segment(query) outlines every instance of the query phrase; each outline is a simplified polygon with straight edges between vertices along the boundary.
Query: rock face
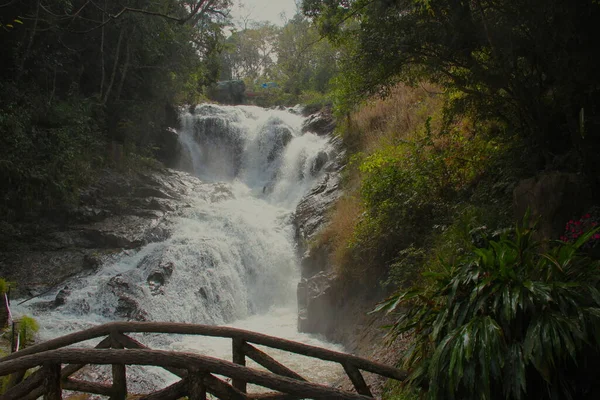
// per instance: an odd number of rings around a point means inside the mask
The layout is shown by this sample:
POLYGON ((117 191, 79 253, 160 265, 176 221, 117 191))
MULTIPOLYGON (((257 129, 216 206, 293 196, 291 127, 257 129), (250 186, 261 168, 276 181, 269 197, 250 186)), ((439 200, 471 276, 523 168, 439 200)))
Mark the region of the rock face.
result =
MULTIPOLYGON (((0 241, 0 275, 11 281, 19 281, 17 296, 33 296, 55 286, 69 277, 87 271, 93 271, 125 249, 135 249, 147 243, 164 240, 169 236, 171 227, 170 216, 174 216, 183 208, 189 206, 191 195, 203 185, 201 181, 185 173, 168 169, 161 169, 132 175, 125 175, 108 171, 91 186, 82 192, 78 206, 58 211, 53 219, 13 226, 13 231, 0 241)), ((56 307, 67 300, 68 292, 55 301, 56 307)), ((164 270, 158 272, 166 277, 168 273, 164 270)))
POLYGON ((321 136, 330 134, 334 131, 335 127, 335 123, 329 110, 325 110, 309 116, 308 117, 303 125, 302 132, 311 132, 321 136))
POLYGON ((327 172, 318 184, 301 200, 296 209, 294 223, 299 252, 301 257, 302 277, 309 277, 320 271, 327 270, 327 257, 322 257, 326 249, 311 247, 307 245, 312 241, 326 224, 328 213, 335 202, 342 194, 340 187, 342 164, 344 154, 338 139, 333 139, 335 150, 332 155, 325 155, 328 159, 319 168, 327 172))
POLYGON ((564 231, 565 224, 568 220, 581 217, 592 203, 592 191, 582 178, 576 174, 553 171, 546 171, 534 177, 519 182, 513 193, 513 202, 516 216, 520 221, 529 209, 533 221, 539 220, 538 233, 541 238, 557 239, 564 231))
MULTIPOLYGON (((302 279, 297 288, 298 304, 298 329, 302 332, 324 334, 329 337, 333 336, 336 326, 335 313, 338 309, 341 298, 341 287, 336 275, 331 270, 327 245, 310 246, 321 230, 326 226, 330 209, 341 195, 340 180, 340 174, 343 167, 344 153, 339 139, 331 137, 331 141, 335 150, 328 154, 324 152, 317 157, 311 169, 311 173, 315 174, 322 170, 327 171, 321 181, 301 200, 296 209, 294 220, 301 264, 302 279)), ((321 134, 327 134, 333 132, 333 123, 330 117, 326 125, 322 120, 323 116, 319 114, 308 119, 303 131, 321 134), (317 129, 317 125, 321 127, 327 125, 326 130, 317 129), (311 122, 321 121, 316 125, 311 122)))
POLYGON ((331 337, 335 328, 335 323, 331 311, 337 307, 335 305, 338 300, 336 287, 337 283, 335 274, 322 271, 307 279, 303 279, 298 285, 297 292, 299 312, 298 313, 298 328, 299 332, 320 333, 331 337))

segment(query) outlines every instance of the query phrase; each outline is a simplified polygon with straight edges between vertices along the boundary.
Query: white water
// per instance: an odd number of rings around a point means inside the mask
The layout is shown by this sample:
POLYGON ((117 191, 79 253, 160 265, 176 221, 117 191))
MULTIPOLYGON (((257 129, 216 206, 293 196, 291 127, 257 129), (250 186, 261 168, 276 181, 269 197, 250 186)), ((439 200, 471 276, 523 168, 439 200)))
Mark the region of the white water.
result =
MULTIPOLYGON (((301 198, 321 176, 314 168, 315 158, 319 152, 331 152, 328 140, 309 133, 301 134, 302 117, 286 110, 266 110, 256 107, 199 105, 195 113, 182 115, 183 128, 180 134, 181 143, 187 148, 197 176, 206 182, 205 191, 194 196, 192 207, 185 209, 176 220, 172 236, 166 241, 147 245, 135 252, 126 252, 91 276, 75 278, 68 283, 72 292, 65 305, 51 311, 36 312, 35 303, 51 301, 57 293, 52 293, 16 308, 17 313, 34 314, 41 326, 40 339, 45 340, 97 324, 120 319, 115 316, 119 299, 115 292, 114 276, 129 286, 127 293, 137 304, 148 320, 230 325, 320 346, 335 348, 313 336, 298 333, 296 327, 296 285, 300 276, 293 235, 292 214, 301 198), (158 267, 171 263, 173 274, 158 291, 148 283, 148 276, 158 267)), ((196 352, 231 360, 231 344, 230 340, 191 337, 146 335, 138 339, 152 347, 196 352)), ((269 353, 307 378, 323 383, 332 381, 340 371, 330 364, 284 353, 269 353)), ((142 390, 172 382, 174 377, 157 369, 131 368, 129 373, 145 375, 129 384, 142 390)))

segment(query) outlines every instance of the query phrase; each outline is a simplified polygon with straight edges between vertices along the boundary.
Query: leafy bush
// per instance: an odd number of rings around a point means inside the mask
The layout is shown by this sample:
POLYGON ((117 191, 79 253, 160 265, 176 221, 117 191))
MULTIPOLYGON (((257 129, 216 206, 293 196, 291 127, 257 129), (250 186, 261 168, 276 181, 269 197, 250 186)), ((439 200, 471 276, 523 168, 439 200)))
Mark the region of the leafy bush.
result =
POLYGON ((499 181, 510 181, 512 174, 505 164, 513 161, 501 159, 511 145, 490 139, 490 131, 502 128, 499 122, 476 121, 469 114, 454 114, 454 110, 448 107, 450 95, 438 92, 434 86, 424 84, 417 88, 400 85, 393 87, 386 99, 373 98, 346 118, 339 133, 350 152, 345 184, 346 195, 339 200, 329 225, 322 234, 322 240, 331 244, 333 263, 346 281, 358 281, 368 284, 383 283, 386 288, 401 286, 413 281, 423 267, 435 262, 439 256, 448 257, 458 248, 467 251, 471 228, 485 225, 494 228, 506 222, 512 198, 509 183, 498 186, 499 181), (499 179, 500 174, 508 175, 499 179))
POLYGON ((506 233, 498 240, 490 240, 454 263, 442 263, 442 271, 425 274, 429 283, 400 291, 378 306, 376 310, 399 313, 391 331, 392 336, 411 331, 414 341, 403 365, 411 371, 410 384, 416 387, 428 388, 427 399, 585 399, 598 398, 600 391, 598 384, 600 361, 600 263, 592 260, 578 251, 596 231, 590 231, 573 243, 554 242, 544 246, 532 239, 533 229, 517 227, 511 238, 506 233))
MULTIPOLYGON (((471 183, 485 172, 489 161, 500 149, 494 142, 487 141, 484 134, 465 118, 457 123, 441 123, 429 118, 421 129, 395 144, 387 146, 365 158, 359 167, 362 178, 360 193, 365 211, 356 226, 355 235, 349 246, 356 254, 362 265, 368 266, 370 262, 385 268, 394 260, 400 250, 412 245, 419 247, 433 234, 435 226, 445 226, 450 224, 457 209, 461 207, 460 194, 470 190, 471 183), (439 125, 439 130, 434 133, 433 124, 439 125)), ((437 115, 437 120, 443 116, 437 115)))

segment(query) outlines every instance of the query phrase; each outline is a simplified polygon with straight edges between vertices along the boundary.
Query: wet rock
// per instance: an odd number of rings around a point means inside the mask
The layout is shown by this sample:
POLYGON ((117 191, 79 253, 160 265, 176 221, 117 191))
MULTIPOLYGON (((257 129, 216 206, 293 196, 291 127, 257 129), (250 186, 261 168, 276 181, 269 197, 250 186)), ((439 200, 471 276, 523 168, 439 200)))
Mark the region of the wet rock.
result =
POLYGON ((96 222, 101 221, 110 215, 110 213, 108 210, 87 206, 80 207, 74 208, 71 214, 75 221, 79 223, 96 222))
POLYGON ((322 136, 331 134, 335 129, 336 124, 330 112, 326 111, 322 111, 308 117, 304 123, 302 129, 302 133, 310 132, 322 136))
MULTIPOLYGON (((184 172, 164 168, 129 174, 123 174, 109 170, 104 171, 91 186, 81 190, 79 203, 75 206, 48 213, 49 217, 31 222, 16 223, 10 226, 10 231, 3 228, 1 233, 7 233, 0 244, 0 276, 19 283, 14 295, 21 296, 42 292, 59 284, 75 274, 92 271, 100 267, 105 258, 121 252, 125 249, 135 249, 147 243, 165 240, 171 235, 174 217, 200 194, 205 193, 208 202, 211 186, 184 172)), ((220 199, 233 195, 223 187, 216 190, 220 199)))
POLYGON ((115 311, 115 315, 119 317, 137 321, 147 321, 149 318, 147 312, 140 308, 138 301, 134 298, 126 295, 123 295, 119 297, 115 311))
POLYGON ((335 310, 338 299, 338 284, 336 275, 332 273, 321 272, 308 279, 302 279, 297 288, 298 308, 298 331, 308 333, 318 333, 329 334, 335 328, 332 317, 335 310))
POLYGON ((287 126, 283 125, 275 125, 273 126, 269 126, 270 132, 263 137, 265 138, 261 144, 261 146, 269 146, 270 150, 266 160, 270 163, 274 161, 277 157, 278 158, 285 148, 293 138, 292 130, 287 126))
POLYGON ((57 307, 65 304, 67 300, 71 293, 67 285, 64 288, 59 291, 54 300, 54 306, 57 307))
POLYGON ((152 197, 164 199, 176 199, 177 197, 173 194, 168 192, 168 191, 161 188, 151 187, 140 187, 133 190, 132 196, 137 197, 143 197, 145 198, 152 197))
POLYGON ((329 159, 329 157, 327 153, 323 151, 320 151, 317 155, 317 156, 314 160, 312 165, 310 171, 313 176, 316 176, 327 162, 329 159))
POLYGON ((110 279, 107 284, 108 287, 112 289, 113 293, 117 294, 123 291, 128 291, 132 288, 133 284, 129 281, 130 280, 121 274, 118 274, 110 279))
POLYGON ((162 293, 162 288, 166 283, 171 276, 173 272, 174 268, 174 262, 166 262, 161 264, 150 272, 147 278, 147 282, 153 294, 157 294, 162 293))
POLYGON ((336 173, 327 173, 319 183, 301 200, 296 209, 294 223, 296 230, 296 236, 302 245, 311 241, 326 222, 326 217, 329 209, 339 197, 341 195, 340 184, 340 176, 336 173))
MULTIPOLYGON (((140 295, 141 289, 131 281, 129 277, 119 274, 109 280, 107 284, 108 289, 115 295, 117 299, 114 314, 119 317, 129 319, 131 320, 144 321, 148 319, 148 315, 141 305, 136 299, 144 297, 140 295)), ((110 310, 107 310, 107 314, 110 314, 110 310)))
POLYGON ((203 287, 201 287, 197 292, 197 294, 203 298, 205 300, 209 299, 208 298, 208 295, 206 289, 203 287))
POLYGON ((99 253, 93 253, 91 254, 85 254, 82 262, 83 266, 84 269, 89 270, 95 271, 96 270, 102 265, 102 260, 99 253))

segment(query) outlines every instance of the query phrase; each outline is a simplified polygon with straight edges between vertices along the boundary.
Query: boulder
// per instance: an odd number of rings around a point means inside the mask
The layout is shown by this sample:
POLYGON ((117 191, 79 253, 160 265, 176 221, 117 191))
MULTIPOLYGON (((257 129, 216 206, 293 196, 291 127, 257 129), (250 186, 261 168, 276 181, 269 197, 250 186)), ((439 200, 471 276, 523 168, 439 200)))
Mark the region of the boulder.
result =
POLYGON ((218 82, 209 89, 208 97, 212 100, 224 104, 232 104, 230 105, 244 104, 246 99, 245 92, 246 89, 245 84, 242 80, 231 80, 229 81, 222 81, 218 82))
POLYGON ((283 125, 276 125, 271 127, 271 130, 261 145, 264 146, 270 146, 270 150, 267 159, 268 162, 272 162, 282 153, 285 148, 293 138, 292 130, 287 126, 283 125))
POLYGON ((310 132, 320 136, 328 135, 332 133, 335 129, 336 125, 334 120, 330 112, 322 111, 315 114, 309 116, 305 121, 302 128, 302 133, 310 132))
POLYGON ((320 151, 317 155, 312 164, 311 167, 310 171, 312 176, 316 176, 327 162, 329 158, 328 154, 324 151, 320 151))
POLYGON ((308 279, 303 278, 297 287, 298 309, 298 331, 306 333, 313 333, 330 334, 335 327, 333 316, 335 312, 338 299, 336 274, 332 273, 321 272, 308 279))
MULTIPOLYGON (((116 306, 114 310, 114 314, 119 317, 131 320, 144 321, 148 320, 148 315, 136 299, 139 298, 144 298, 137 293, 142 289, 139 288, 124 275, 118 274, 109 280, 107 284, 108 289, 115 295, 117 299, 116 306)), ((109 310, 106 311, 110 314, 109 310)))
POLYGON ((147 278, 147 281, 151 291, 154 294, 161 294, 163 286, 167 283, 167 281, 171 276, 173 272, 174 268, 174 262, 165 262, 160 264, 150 272, 147 278))
POLYGON ((55 298, 54 302, 54 306, 57 307, 65 304, 67 300, 71 293, 68 286, 65 286, 64 288, 59 291, 55 298))
POLYGON ((521 220, 529 209, 532 222, 538 221, 538 239, 558 239, 564 232, 566 222, 572 219, 579 219, 592 204, 592 191, 583 178, 577 174, 554 171, 544 171, 535 177, 523 180, 519 182, 513 192, 513 201, 516 219, 521 220))

